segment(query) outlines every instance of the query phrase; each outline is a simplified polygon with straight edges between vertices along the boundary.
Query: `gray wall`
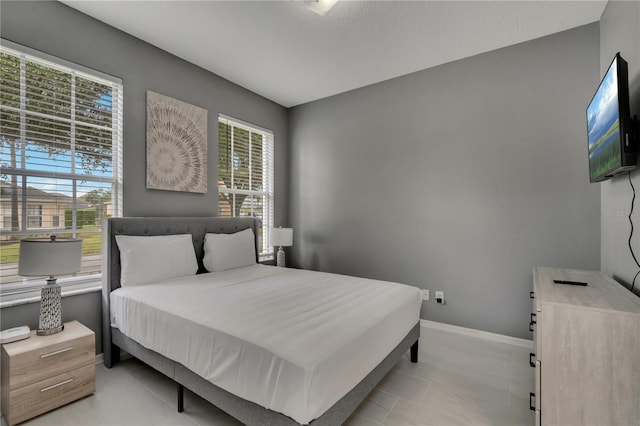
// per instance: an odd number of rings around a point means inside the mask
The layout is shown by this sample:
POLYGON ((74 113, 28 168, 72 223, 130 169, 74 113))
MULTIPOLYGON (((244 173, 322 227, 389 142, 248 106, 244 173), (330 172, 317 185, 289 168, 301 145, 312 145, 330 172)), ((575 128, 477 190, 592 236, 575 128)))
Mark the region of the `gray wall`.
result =
MULTIPOLYGON (((600 184, 601 194, 601 261, 602 271, 630 288, 634 276, 639 269, 633 260, 628 247, 630 228, 628 217, 631 205, 632 192, 626 173, 624 175, 600 184)), ((628 2, 610 1, 607 6, 600 21, 600 76, 604 73, 618 50, 629 65, 630 101, 631 113, 640 116, 640 2, 628 2)), ((638 220, 640 209, 640 202, 636 202, 634 217, 635 232, 632 243, 637 256, 640 261, 640 224, 638 220)), ((633 183, 640 197, 640 171, 636 170, 631 173, 633 183)), ((640 295, 640 279, 636 279, 635 293, 640 295)))
POLYGON ((454 62, 294 108, 290 114, 290 223, 297 232, 291 253, 294 265, 306 268, 395 281, 433 290, 445 290, 446 306, 423 302, 422 318, 529 339, 528 318, 533 265, 590 269, 600 269, 600 198, 598 185, 589 185, 586 145, 585 109, 599 80, 599 26, 594 24, 454 62))
MULTIPOLYGON (((122 78, 124 86, 124 163, 123 168, 124 184, 123 203, 125 216, 217 216, 217 116, 219 112, 273 130, 275 138, 275 224, 287 224, 288 138, 287 109, 217 76, 57 2, 24 2, 2 1, 0 5, 0 35, 4 38, 63 59, 122 78), (146 93, 148 89, 208 109, 208 194, 196 194, 151 190, 145 188, 145 157, 146 93)), ((87 325, 100 324, 100 297, 82 297, 82 303, 65 299, 65 319, 84 318, 87 325), (87 317, 83 305, 89 302, 96 317, 87 317)), ((2 309, 2 326, 27 322, 24 312, 37 312, 35 306, 2 309)))
MULTIPOLYGON (((96 342, 96 353, 102 353, 101 308, 101 292, 93 292, 84 294, 67 297, 62 298, 62 318, 63 322, 77 320, 95 332, 96 342)), ((8 308, 0 309, 0 320, 1 328, 4 329, 23 325, 27 325, 33 330, 38 329, 39 307, 39 303, 28 303, 8 308)))

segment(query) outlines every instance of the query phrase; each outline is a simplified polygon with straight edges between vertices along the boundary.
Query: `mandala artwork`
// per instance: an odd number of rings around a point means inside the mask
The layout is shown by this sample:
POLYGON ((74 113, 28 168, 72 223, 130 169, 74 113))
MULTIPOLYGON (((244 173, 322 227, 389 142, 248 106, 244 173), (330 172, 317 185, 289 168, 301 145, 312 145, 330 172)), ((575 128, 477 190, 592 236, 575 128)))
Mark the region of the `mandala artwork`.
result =
POLYGON ((207 110, 151 91, 147 91, 147 161, 146 188, 153 189, 201 193, 207 193, 207 110))

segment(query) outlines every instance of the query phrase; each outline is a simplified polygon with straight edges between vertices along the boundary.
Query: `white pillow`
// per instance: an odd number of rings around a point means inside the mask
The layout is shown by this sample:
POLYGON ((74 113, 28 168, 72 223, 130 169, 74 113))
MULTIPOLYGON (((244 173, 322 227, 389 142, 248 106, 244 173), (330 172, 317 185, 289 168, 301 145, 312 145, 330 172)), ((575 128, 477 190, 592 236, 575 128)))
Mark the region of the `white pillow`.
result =
POLYGON ((120 251, 121 269, 121 283, 122 287, 160 282, 177 277, 196 274, 198 267, 191 234, 180 234, 178 235, 144 236, 115 235, 116 241, 120 251))
POLYGON ((208 233, 205 235, 204 250, 204 257, 203 262, 206 269, 210 272, 220 271, 256 264, 255 243, 254 232, 249 228, 233 234, 218 234, 208 233))

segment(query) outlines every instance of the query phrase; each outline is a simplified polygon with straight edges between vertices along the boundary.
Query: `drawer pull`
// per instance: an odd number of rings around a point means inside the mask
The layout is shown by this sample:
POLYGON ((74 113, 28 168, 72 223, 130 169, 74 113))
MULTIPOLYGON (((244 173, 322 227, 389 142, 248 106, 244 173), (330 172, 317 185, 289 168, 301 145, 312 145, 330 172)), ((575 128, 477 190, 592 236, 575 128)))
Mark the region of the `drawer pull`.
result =
POLYGON ((529 327, 529 331, 531 332, 535 331, 533 329, 533 325, 535 325, 537 323, 535 318, 537 317, 536 313, 531 313, 529 327))
POLYGON ((535 298, 534 294, 535 294, 532 290, 530 293, 530 298, 533 299, 535 298))
POLYGON ((535 411, 536 410, 535 403, 535 393, 531 392, 530 393, 530 409, 531 411, 535 411), (534 402, 532 402, 532 397, 533 399, 534 402))
POLYGON ((66 380, 57 384, 46 387, 41 389, 40 392, 45 392, 63 385, 73 382, 75 380, 72 378, 67 380, 66 380))
POLYGON ((530 367, 536 368, 535 367, 535 361, 531 360, 535 357, 535 353, 532 353, 532 352, 528 355, 530 356, 529 361, 530 367))
POLYGON ((56 355, 72 350, 73 350, 73 347, 70 347, 42 355, 40 357, 41 359, 56 355))

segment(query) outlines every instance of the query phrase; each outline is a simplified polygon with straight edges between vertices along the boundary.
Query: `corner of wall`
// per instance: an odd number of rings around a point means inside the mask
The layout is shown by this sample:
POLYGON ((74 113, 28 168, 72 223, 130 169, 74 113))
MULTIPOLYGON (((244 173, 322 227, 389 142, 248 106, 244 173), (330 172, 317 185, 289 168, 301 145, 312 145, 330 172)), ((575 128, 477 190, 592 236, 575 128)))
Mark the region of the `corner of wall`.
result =
MULTIPOLYGON (((601 188, 601 271, 630 288, 634 278, 639 269, 631 254, 628 245, 631 227, 628 219, 633 195, 633 191, 626 175, 599 184, 601 188)), ((616 52, 620 52, 622 57, 627 61, 629 68, 630 106, 631 114, 640 116, 640 2, 609 1, 600 19, 600 65, 601 75, 605 72, 616 52)), ((637 221, 640 205, 636 204, 632 216, 636 230, 631 239, 631 244, 635 248, 636 256, 640 256, 640 222, 637 221)), ((630 172, 631 182, 640 191, 640 168, 630 172)), ((635 293, 640 295, 640 283, 636 281, 635 293)))

